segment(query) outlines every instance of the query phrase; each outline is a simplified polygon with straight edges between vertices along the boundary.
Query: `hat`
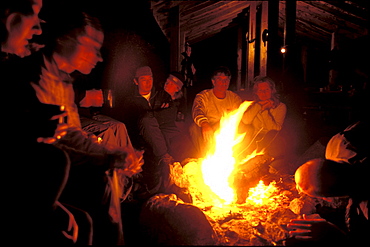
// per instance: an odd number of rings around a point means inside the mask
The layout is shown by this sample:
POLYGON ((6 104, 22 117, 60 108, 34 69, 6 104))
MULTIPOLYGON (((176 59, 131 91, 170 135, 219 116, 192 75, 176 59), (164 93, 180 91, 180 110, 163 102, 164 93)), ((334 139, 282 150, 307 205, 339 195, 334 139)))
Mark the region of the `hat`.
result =
POLYGON ((149 76, 147 75, 151 76, 153 75, 152 72, 151 68, 148 66, 143 66, 145 67, 141 67, 137 69, 135 74, 135 78, 139 78, 141 76, 149 76))
POLYGON ((185 79, 181 73, 174 71, 175 72, 171 72, 170 75, 173 75, 171 76, 175 77, 173 81, 181 88, 182 88, 183 84, 183 83, 185 80, 185 79))

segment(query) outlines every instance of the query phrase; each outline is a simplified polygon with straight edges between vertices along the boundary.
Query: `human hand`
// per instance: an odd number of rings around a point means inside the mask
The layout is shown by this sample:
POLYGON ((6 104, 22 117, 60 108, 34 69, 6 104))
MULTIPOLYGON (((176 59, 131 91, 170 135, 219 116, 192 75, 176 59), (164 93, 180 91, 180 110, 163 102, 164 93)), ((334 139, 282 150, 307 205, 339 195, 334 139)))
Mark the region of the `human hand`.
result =
POLYGON ((130 177, 142 171, 142 165, 144 164, 143 155, 144 151, 139 151, 135 150, 132 148, 125 148, 124 153, 125 151, 125 155, 121 155, 121 159, 116 160, 113 164, 114 168, 121 168, 117 171, 129 177, 130 177))
POLYGON ((90 90, 86 90, 86 94, 84 98, 80 101, 79 105, 82 107, 87 107, 85 108, 92 107, 102 107, 104 103, 104 99, 102 90, 101 89, 97 90, 96 89, 92 89, 90 90))
POLYGON ((274 103, 271 99, 267 99, 269 100, 260 101, 257 103, 261 105, 261 111, 267 110, 273 108, 274 103))
POLYGON ((290 229, 289 234, 290 236, 295 238, 298 240, 306 240, 317 241, 323 239, 323 238, 343 236, 344 234, 338 227, 322 218, 318 219, 307 219, 305 214, 303 214, 303 219, 295 219, 291 220, 289 224, 287 224, 288 229, 290 229))
POLYGON ((203 138, 206 143, 210 142, 213 138, 214 134, 213 128, 208 124, 210 123, 204 122, 201 126, 201 130, 203 138))
POLYGON ((169 103, 168 102, 166 103, 162 103, 161 107, 159 108, 168 108, 169 107, 169 103))
POLYGON ((64 113, 53 116, 50 120, 51 120, 51 125, 53 120, 59 119, 59 123, 56 125, 54 135, 50 137, 41 137, 37 138, 37 142, 41 143, 52 144, 57 141, 57 140, 62 138, 67 134, 68 124, 64 123, 64 121, 63 119, 67 116, 67 112, 62 112, 64 113))

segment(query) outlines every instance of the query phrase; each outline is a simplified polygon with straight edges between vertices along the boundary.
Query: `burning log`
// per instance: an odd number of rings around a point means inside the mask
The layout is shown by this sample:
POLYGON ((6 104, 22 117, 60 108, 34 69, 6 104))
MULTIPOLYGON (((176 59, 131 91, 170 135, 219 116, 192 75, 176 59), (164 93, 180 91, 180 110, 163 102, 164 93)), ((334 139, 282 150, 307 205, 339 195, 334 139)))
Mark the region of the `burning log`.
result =
POLYGON ((261 178, 269 173, 269 166, 273 159, 273 158, 266 155, 258 155, 243 164, 237 167, 234 173, 234 187, 236 191, 237 195, 237 203, 244 203, 248 195, 249 189, 255 186, 261 178))
POLYGON ((219 131, 215 132, 215 145, 203 159, 190 159, 181 164, 175 162, 170 171, 170 181, 178 190, 187 203, 179 199, 175 194, 165 195, 161 194, 153 197, 145 204, 140 216, 140 221, 146 240, 151 244, 182 245, 281 245, 283 240, 287 238, 288 232, 286 225, 290 220, 298 217, 289 208, 289 203, 293 194, 286 189, 279 187, 274 179, 265 185, 262 179, 277 174, 270 174, 270 165, 273 160, 270 156, 254 152, 241 160, 235 158, 233 147, 243 139, 242 135, 237 134, 237 127, 241 117, 248 104, 244 103, 242 107, 222 118, 219 131))
POLYGON ((193 189, 200 188, 199 181, 200 177, 195 175, 201 173, 199 160, 190 160, 186 165, 174 164, 171 168, 171 179, 179 188, 190 189, 193 204, 185 202, 173 194, 168 195, 160 194, 149 199, 140 214, 140 223, 144 238, 147 244, 172 245, 207 245, 262 246, 283 245, 283 241, 288 237, 287 223, 298 216, 289 209, 289 204, 294 194, 286 189, 296 187, 290 181, 291 177, 281 178, 278 183, 272 181, 269 186, 264 185, 262 180, 258 181, 263 176, 270 180, 274 175, 268 173, 270 163, 272 159, 267 156, 260 155, 238 167, 238 172, 242 172, 252 175, 248 178, 255 181, 241 180, 240 185, 245 191, 243 203, 224 205, 220 207, 206 202, 202 204, 199 200, 207 193, 201 192, 194 193, 193 189), (252 191, 259 192, 266 192, 259 205, 258 194, 253 195, 252 191), (194 182, 197 186, 191 189, 194 182))

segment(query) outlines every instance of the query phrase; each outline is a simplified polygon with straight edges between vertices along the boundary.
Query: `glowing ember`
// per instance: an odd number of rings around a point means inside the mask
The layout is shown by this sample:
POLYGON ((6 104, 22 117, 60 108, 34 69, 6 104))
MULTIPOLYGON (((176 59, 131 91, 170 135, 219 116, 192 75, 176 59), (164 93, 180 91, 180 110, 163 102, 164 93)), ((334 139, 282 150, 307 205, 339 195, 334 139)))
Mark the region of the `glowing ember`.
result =
POLYGON ((247 202, 248 202, 259 205, 272 203, 273 201, 272 195, 277 192, 277 187, 275 186, 276 182, 274 181, 267 186, 265 186, 262 180, 260 180, 257 186, 249 190, 249 197, 247 198, 247 202))
MULTIPOLYGON (((243 179, 249 180, 248 175, 258 174, 259 168, 264 168, 267 163, 262 155, 263 151, 259 153, 253 152, 245 157, 239 157, 235 154, 237 150, 237 146, 245 136, 238 134, 238 128, 242 115, 252 102, 244 101, 238 109, 226 115, 221 119, 220 128, 214 135, 214 145, 208 152, 204 159, 191 160, 182 167, 179 163, 178 168, 183 171, 175 172, 173 177, 177 186, 187 189, 191 196, 193 205, 201 209, 206 215, 215 231, 221 245, 238 245, 251 246, 264 244, 277 245, 278 241, 287 238, 286 231, 279 226, 287 221, 275 220, 271 215, 287 208, 289 198, 277 188, 275 180, 267 186, 261 180, 255 187, 248 190, 249 186, 244 187, 243 179), (250 164, 256 165, 249 170, 250 164), (263 237, 256 238, 255 236, 261 236, 263 232, 263 237), (271 231, 274 237, 269 237, 271 231), (260 238, 263 242, 257 242, 260 238)), ((251 175, 252 186, 258 181, 259 177, 255 180, 251 175)))
MULTIPOLYGON (((244 112, 250 105, 251 101, 244 101, 238 109, 223 116, 220 123, 220 128, 215 134, 214 148, 210 150, 205 158, 187 163, 183 168, 183 174, 186 178, 187 183, 186 186, 193 199, 193 204, 200 208, 207 209, 212 208, 213 212, 217 211, 218 216, 221 216, 221 212, 214 207, 222 208, 229 213, 235 209, 235 205, 230 205, 238 200, 235 190, 231 186, 235 177, 236 165, 239 165, 241 161, 245 162, 260 154, 255 151, 250 154, 239 161, 234 156, 234 152, 235 146, 243 140, 245 134, 237 134, 239 123, 244 112)), ((276 204, 272 198, 274 193, 278 190, 274 181, 266 187, 261 180, 256 187, 249 190, 249 196, 244 203, 256 206, 269 205, 275 208, 272 204, 276 204)))

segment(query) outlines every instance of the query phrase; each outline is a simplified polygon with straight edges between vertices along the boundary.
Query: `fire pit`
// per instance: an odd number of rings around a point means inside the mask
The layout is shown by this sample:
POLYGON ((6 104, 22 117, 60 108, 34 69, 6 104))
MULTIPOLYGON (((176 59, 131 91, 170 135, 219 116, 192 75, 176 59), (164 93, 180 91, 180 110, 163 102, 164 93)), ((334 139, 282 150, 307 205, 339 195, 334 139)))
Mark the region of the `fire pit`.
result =
POLYGON ((157 236, 152 240, 159 244, 172 245, 214 245, 237 246, 269 246, 284 245, 284 240, 288 238, 287 224, 292 219, 299 218, 302 213, 314 213, 315 203, 307 203, 300 199, 296 190, 293 176, 273 173, 270 164, 274 160, 263 153, 253 153, 239 160, 234 158, 235 147, 245 136, 237 134, 237 127, 243 112, 249 107, 249 102, 243 102, 239 109, 221 118, 220 129, 215 135, 215 146, 204 159, 189 159, 185 164, 175 163, 171 169, 171 178, 175 185, 182 189, 182 193, 187 193, 191 199, 191 203, 185 203, 174 195, 156 195, 148 201, 141 215, 141 223, 148 236, 157 236))
MULTIPOLYGON (((205 184, 200 171, 200 165, 201 161, 191 160, 182 168, 180 164, 175 165, 172 174, 177 185, 183 188, 187 188, 193 200, 192 204, 198 208, 205 214, 208 221, 212 227, 215 235, 214 242, 215 245, 236 245, 253 246, 260 245, 264 246, 269 245, 283 245, 283 241, 288 237, 288 233, 286 225, 290 220, 299 217, 289 209, 290 202, 297 197, 297 191, 293 192, 295 185, 292 176, 288 175, 283 176, 269 173, 265 168, 260 169, 256 168, 251 172, 254 176, 247 176, 243 174, 242 170, 239 170, 239 176, 233 175, 240 178, 234 181, 234 185, 244 185, 246 189, 237 189, 233 201, 227 202, 219 197, 205 184), (250 177, 251 181, 257 181, 254 187, 250 187, 250 183, 242 180, 250 177), (259 180, 254 178, 260 175, 259 180), (267 172, 263 174, 260 172, 267 172)), ((269 162, 259 163, 263 160, 266 161, 264 157, 257 156, 249 161, 259 167, 264 167, 269 162)))

